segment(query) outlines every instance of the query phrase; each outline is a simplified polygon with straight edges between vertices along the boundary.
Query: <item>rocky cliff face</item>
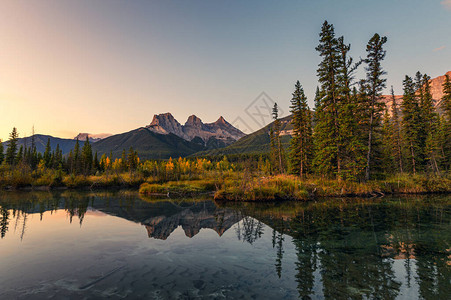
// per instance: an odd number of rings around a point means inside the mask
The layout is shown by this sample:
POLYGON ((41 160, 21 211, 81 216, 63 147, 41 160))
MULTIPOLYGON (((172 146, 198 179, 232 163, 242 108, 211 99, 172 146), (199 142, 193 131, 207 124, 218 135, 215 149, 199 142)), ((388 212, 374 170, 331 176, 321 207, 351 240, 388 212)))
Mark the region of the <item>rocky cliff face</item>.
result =
MULTIPOLYGON (((445 74, 445 75, 434 78, 430 80, 431 91, 432 97, 436 106, 440 113, 440 106, 443 95, 443 84, 445 80, 447 74, 451 79, 451 71, 450 71, 445 74)), ((384 101, 391 114, 392 99, 392 96, 390 95, 386 95, 382 96, 382 101, 384 101)), ((402 95, 395 95, 395 99, 399 107, 401 105, 403 97, 402 95)))
POLYGON ((190 141, 199 139, 203 141, 204 145, 213 140, 218 140, 228 144, 235 141, 246 135, 226 121, 222 116, 214 123, 203 123, 200 118, 194 115, 190 116, 183 126, 169 113, 154 115, 152 122, 146 127, 154 132, 161 134, 174 134, 186 140, 190 141))

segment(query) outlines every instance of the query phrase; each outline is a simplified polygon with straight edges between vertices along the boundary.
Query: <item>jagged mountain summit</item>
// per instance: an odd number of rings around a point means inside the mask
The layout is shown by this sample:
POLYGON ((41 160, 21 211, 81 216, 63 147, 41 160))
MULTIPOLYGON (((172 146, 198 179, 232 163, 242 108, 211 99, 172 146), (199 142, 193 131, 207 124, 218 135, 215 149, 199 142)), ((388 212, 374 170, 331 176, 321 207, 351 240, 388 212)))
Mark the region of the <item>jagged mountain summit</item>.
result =
POLYGON ((229 144, 246 135, 244 133, 226 121, 222 116, 216 121, 212 123, 203 123, 200 118, 194 115, 190 116, 183 126, 173 117, 171 113, 165 113, 163 114, 154 115, 152 122, 145 127, 152 131, 159 134, 171 134, 171 133, 188 141, 193 141, 207 145, 211 143, 219 143, 229 144))

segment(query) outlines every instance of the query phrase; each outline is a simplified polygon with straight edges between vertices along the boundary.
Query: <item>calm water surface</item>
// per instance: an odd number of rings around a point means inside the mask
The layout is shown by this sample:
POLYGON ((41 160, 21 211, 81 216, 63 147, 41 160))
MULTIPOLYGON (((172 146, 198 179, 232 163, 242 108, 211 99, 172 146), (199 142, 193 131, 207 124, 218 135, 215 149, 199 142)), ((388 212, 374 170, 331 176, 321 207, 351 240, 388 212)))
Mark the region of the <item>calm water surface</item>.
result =
POLYGON ((451 299, 451 196, 371 199, 339 199, 308 203, 250 204, 221 204, 202 199, 162 200, 141 199, 137 194, 129 192, 102 193, 65 192, 58 193, 25 193, 13 192, 0 194, 0 299, 92 299, 96 298, 123 299, 298 299, 451 299))

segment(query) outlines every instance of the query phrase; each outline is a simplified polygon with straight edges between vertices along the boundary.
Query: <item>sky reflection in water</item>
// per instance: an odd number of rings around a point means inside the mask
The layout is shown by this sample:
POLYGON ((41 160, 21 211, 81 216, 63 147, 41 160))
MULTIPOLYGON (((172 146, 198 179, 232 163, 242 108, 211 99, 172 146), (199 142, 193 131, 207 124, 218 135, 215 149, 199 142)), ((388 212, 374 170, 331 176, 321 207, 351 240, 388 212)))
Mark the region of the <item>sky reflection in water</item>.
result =
POLYGON ((160 298, 164 299, 211 298, 270 298, 274 299, 319 298, 440 299, 448 297, 451 292, 451 200, 450 196, 392 198, 365 200, 354 199, 346 200, 339 199, 313 203, 251 204, 218 204, 208 200, 158 200, 140 199, 135 193, 96 193, 64 192, 60 193, 5 193, 0 195, 0 298, 81 298, 160 298))

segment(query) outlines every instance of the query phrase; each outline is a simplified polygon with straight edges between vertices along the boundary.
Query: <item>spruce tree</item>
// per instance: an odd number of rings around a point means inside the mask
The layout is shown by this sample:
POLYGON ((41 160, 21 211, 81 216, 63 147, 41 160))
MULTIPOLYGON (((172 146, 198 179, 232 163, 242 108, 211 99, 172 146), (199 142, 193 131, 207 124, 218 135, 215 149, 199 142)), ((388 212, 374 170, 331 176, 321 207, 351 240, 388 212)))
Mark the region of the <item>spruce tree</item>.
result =
POLYGON ((121 159, 121 169, 122 171, 126 171, 127 169, 127 160, 126 151, 127 150, 123 149, 121 159))
POLYGON ((409 159, 410 169, 415 175, 422 162, 419 153, 421 149, 419 142, 420 130, 421 130, 420 126, 421 118, 418 100, 415 93, 415 85, 411 77, 406 76, 404 82, 403 80, 404 92, 402 106, 402 110, 403 116, 402 120, 403 130, 403 134, 405 141, 405 145, 409 159))
POLYGON ((339 121, 338 119, 339 107, 339 88, 337 84, 337 77, 340 65, 340 56, 338 46, 338 40, 336 39, 333 25, 325 21, 322 26, 319 43, 316 49, 322 59, 318 67, 317 72, 320 88, 315 100, 315 127, 314 131, 315 151, 314 162, 317 172, 323 175, 336 175, 341 179, 341 157, 339 121))
POLYGON ((98 171, 100 168, 100 164, 98 158, 98 154, 96 150, 94 157, 93 168, 94 166, 95 171, 98 171))
POLYGON ((48 138, 48 139, 45 150, 44 155, 44 162, 46 167, 49 168, 51 167, 51 155, 52 157, 50 142, 50 138, 48 138))
POLYGON ((295 85, 295 91, 294 91, 290 106, 292 115, 293 134, 290 143, 290 157, 292 172, 299 175, 303 178, 306 173, 310 172, 312 141, 311 116, 307 103, 307 99, 304 93, 304 91, 299 81, 297 81, 295 85))
POLYGON ((368 90, 367 94, 368 98, 368 104, 369 122, 367 146, 367 162, 365 174, 365 179, 369 180, 371 176, 371 170, 373 166, 374 151, 373 146, 375 142, 374 139, 374 134, 380 125, 381 116, 384 109, 384 105, 382 101, 380 101, 381 94, 386 85, 386 79, 382 77, 387 73, 383 69, 381 64, 385 57, 386 53, 383 47, 387 41, 387 37, 381 37, 376 33, 370 40, 367 46, 367 58, 365 59, 366 67, 365 66, 368 90))
POLYGON ((280 138, 281 123, 279 118, 278 117, 278 106, 276 102, 273 107, 272 114, 274 120, 273 125, 273 131, 272 133, 273 137, 274 155, 277 161, 276 164, 277 164, 277 168, 279 173, 283 173, 284 171, 284 159, 283 150, 280 138))
POLYGON ((17 147, 17 142, 18 136, 17 129, 14 127, 11 133, 8 141, 8 145, 5 158, 6 163, 10 165, 14 165, 16 157, 17 147))
POLYGON ((341 177, 348 179, 357 179, 362 172, 364 163, 364 147, 362 143, 362 134, 358 123, 361 118, 359 109, 357 92, 355 88, 351 91, 354 79, 354 74, 362 61, 354 63, 352 58, 348 56, 351 46, 344 43, 344 37, 338 39, 338 49, 340 54, 339 59, 339 66, 337 75, 338 93, 339 100, 338 104, 339 144, 341 163, 341 177))
POLYGON ((435 111, 434 101, 432 97, 430 82, 430 78, 428 75, 424 74, 421 80, 421 92, 422 96, 420 104, 420 108, 422 129, 424 142, 424 151, 425 155, 426 165, 429 169, 438 174, 440 173, 438 161, 440 147, 438 143, 439 119, 438 115, 435 111))
POLYGON ((451 170, 451 80, 448 74, 445 76, 445 80, 443 84, 443 96, 441 100, 440 106, 444 112, 444 116, 441 122, 441 133, 442 139, 440 143, 442 162, 443 167, 447 170, 451 170))
POLYGON ((52 165, 54 169, 58 169, 63 162, 62 159, 62 152, 60 148, 59 144, 57 144, 52 165))
POLYGON ((78 138, 77 138, 72 155, 72 159, 70 160, 71 164, 71 173, 78 174, 80 170, 80 161, 81 157, 80 152, 80 147, 78 138))
POLYGON ((81 154, 82 158, 81 158, 83 169, 84 174, 87 175, 91 172, 93 160, 92 149, 91 145, 89 141, 89 137, 87 136, 83 146, 82 148, 82 152, 81 154))
POLYGON ((396 162, 397 170, 399 173, 403 173, 403 156, 402 151, 403 147, 401 131, 401 126, 399 109, 394 92, 393 87, 391 88, 392 106, 392 128, 391 126, 392 132, 390 138, 393 142, 394 147, 393 152, 396 162))
POLYGON ((23 162, 24 154, 24 148, 22 144, 19 148, 19 152, 18 150, 15 160, 15 164, 18 165, 22 163, 23 162))

